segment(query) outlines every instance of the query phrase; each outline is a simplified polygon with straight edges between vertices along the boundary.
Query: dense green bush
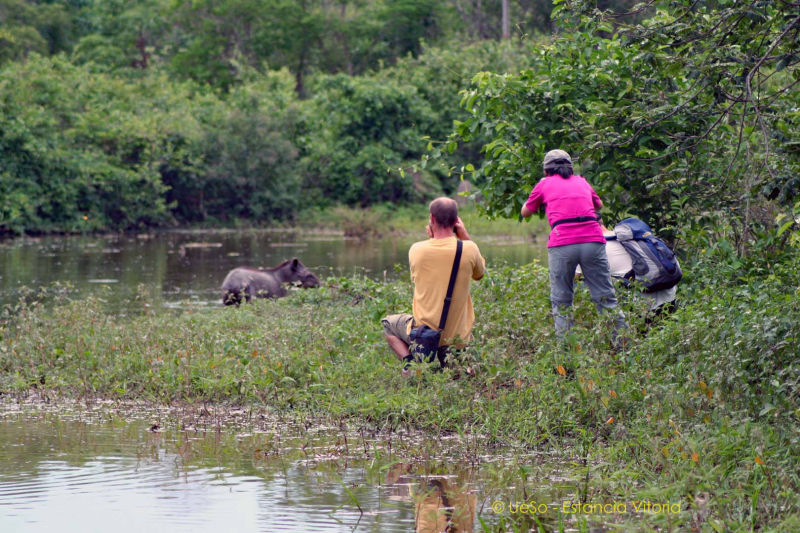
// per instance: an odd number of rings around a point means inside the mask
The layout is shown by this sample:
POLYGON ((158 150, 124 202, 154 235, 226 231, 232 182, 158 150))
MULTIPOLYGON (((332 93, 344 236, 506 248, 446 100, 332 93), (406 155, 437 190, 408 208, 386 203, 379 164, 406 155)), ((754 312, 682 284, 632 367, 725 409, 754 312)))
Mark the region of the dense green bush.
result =
MULTIPOLYGON (((296 77, 287 69, 263 72, 241 65, 236 84, 225 94, 172 78, 167 71, 154 67, 144 70, 123 70, 96 62, 95 54, 115 54, 125 64, 124 54, 100 43, 92 48, 85 42, 76 49, 85 62, 77 66, 63 58, 33 58, 23 63, 9 63, 0 73, 3 95, 0 99, 0 149, 5 156, 1 162, 0 232, 75 231, 134 228, 144 226, 244 219, 256 222, 293 219, 300 206, 345 204, 363 206, 384 202, 417 202, 445 192, 452 193, 456 185, 447 171, 432 165, 423 170, 418 163, 430 139, 445 133, 447 123, 464 114, 452 96, 474 71, 495 66, 510 67, 525 59, 514 54, 521 49, 513 44, 475 46, 458 53, 437 49, 384 70, 361 76, 317 76, 312 98, 300 101, 295 92, 296 77)), ((447 164, 456 166, 466 152, 454 154, 447 164)))
MULTIPOLYGON (((429 47, 420 56, 403 58, 392 67, 377 72, 375 76, 378 80, 387 79, 399 84, 414 86, 421 97, 428 103, 433 114, 426 129, 420 131, 420 135, 429 142, 432 148, 446 138, 455 122, 466 120, 469 115, 459 104, 459 99, 455 96, 466 87, 477 73, 486 71, 495 72, 515 72, 530 66, 532 56, 528 52, 529 43, 484 41, 466 47, 455 42, 452 46, 429 47)), ((469 143, 462 143, 454 154, 442 153, 442 160, 420 165, 423 169, 436 175, 447 193, 452 193, 457 188, 457 178, 451 170, 480 158, 479 150, 484 137, 479 137, 469 143)))
POLYGON ((59 3, 42 2, 42 3, 27 2, 23 0, 0 0, 0 66, 7 62, 27 57, 30 53, 47 54, 55 54, 69 49, 72 44, 75 29, 67 6, 59 3))
POLYGON ((312 201, 319 203, 341 202, 350 205, 367 205, 378 202, 402 202, 417 199, 412 177, 401 172, 403 168, 409 168, 418 161, 425 148, 421 133, 429 129, 433 113, 429 105, 412 86, 374 77, 352 77, 339 75, 319 79, 316 87, 311 110, 302 126, 304 187, 319 194, 312 201))
MULTIPOLYGON (((482 43, 456 51, 445 48, 430 48, 418 57, 406 57, 392 67, 357 77, 340 75, 318 77, 298 136, 302 154, 302 173, 306 190, 318 193, 314 201, 322 204, 336 202, 362 206, 385 201, 397 202, 420 201, 443 191, 451 193, 457 188, 450 172, 434 165, 418 165, 428 143, 444 137, 454 120, 467 118, 454 96, 475 73, 484 70, 515 70, 528 62, 519 43, 482 43)), ((448 158, 446 165, 462 165, 472 146, 448 158)))
POLYGON ((261 220, 289 217, 297 207, 299 179, 295 172, 297 152, 288 133, 292 121, 293 85, 290 73, 269 73, 236 88, 223 100, 190 84, 170 80, 166 73, 151 71, 142 76, 122 77, 95 71, 93 63, 78 67, 60 58, 48 59, 37 57, 23 64, 10 64, 0 74, 0 144, 2 179, 0 183, 0 229, 7 231, 76 231, 131 228, 181 222, 243 218, 261 220))
POLYGON ((0 210, 0 228, 15 231, 69 230, 123 228, 165 222, 168 213, 159 169, 180 158, 171 139, 192 119, 170 104, 180 101, 182 93, 162 89, 166 79, 156 76, 140 84, 93 73, 85 68, 75 66, 60 58, 48 59, 36 57, 23 64, 11 64, 0 72, 0 145, 3 193, 0 210))
POLYGON ((199 95, 191 102, 191 109, 197 121, 197 135, 190 140, 191 165, 163 169, 164 184, 169 187, 167 199, 172 207, 171 212, 179 222, 226 221, 241 219, 264 221, 293 218, 298 206, 300 178, 297 167, 298 151, 293 142, 295 125, 300 112, 293 90, 293 81, 290 73, 286 70, 259 75, 235 88, 223 99, 210 95, 199 95))
POLYGON ((594 11, 594 3, 578 1, 561 3, 558 9, 563 24, 573 27, 546 46, 530 50, 535 59, 532 67, 517 74, 480 73, 461 101, 472 116, 455 127, 447 149, 452 150, 458 142, 487 138, 482 148, 485 159, 476 172, 487 180, 482 190, 489 213, 516 218, 528 192, 541 176, 541 160, 547 149, 564 148, 573 155, 577 169, 593 183, 611 211, 611 219, 633 213, 674 237, 683 231, 731 224, 738 237, 737 248, 742 255, 764 228, 774 227, 774 214, 792 204, 799 191, 797 177, 800 164, 795 140, 799 71, 795 55, 798 22, 787 5, 763 3, 752 6, 728 1, 710 9, 689 1, 656 3, 655 15, 637 24, 620 24, 617 17, 594 11))
MULTIPOLYGON (((344 3, 335 9, 323 2, 243 1, 218 6, 214 2, 172 3, 162 0, 28 4, 4 0, 0 12, 9 14, 0 28, 3 51, 0 147, 0 231, 76 231, 212 221, 292 219, 301 203, 315 205, 415 202, 455 190, 459 175, 470 175, 481 188, 488 214, 513 217, 538 176, 542 152, 557 145, 569 150, 610 208, 609 220, 632 213, 652 223, 663 237, 698 247, 728 239, 740 256, 782 246, 776 230, 783 228, 799 190, 797 62, 792 45, 798 26, 785 6, 759 5, 751 13, 737 3, 723 2, 718 12, 694 11, 690 2, 659 5, 634 19, 594 11, 594 6, 578 0, 558 4, 558 24, 572 29, 550 38, 472 44, 453 35, 485 35, 486 6, 412 0, 344 3), (725 47, 689 37, 705 32, 725 41, 725 47), (459 106, 457 92, 474 80, 459 106), (729 76, 730 64, 741 65, 741 75, 729 76), (43 59, 33 52, 70 54, 43 59), (474 14, 473 27, 457 28, 474 14)), ((539 9, 524 1, 514 16, 521 21, 539 9)))

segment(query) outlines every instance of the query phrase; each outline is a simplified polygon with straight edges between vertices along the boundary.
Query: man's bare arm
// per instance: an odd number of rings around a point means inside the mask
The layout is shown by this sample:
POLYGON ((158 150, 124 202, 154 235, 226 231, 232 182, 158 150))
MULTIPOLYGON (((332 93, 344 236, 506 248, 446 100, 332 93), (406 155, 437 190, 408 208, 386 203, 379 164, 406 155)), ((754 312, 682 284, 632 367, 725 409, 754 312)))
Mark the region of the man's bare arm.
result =
POLYGON ((461 240, 471 240, 471 239, 467 231, 463 222, 460 217, 457 217, 457 220, 454 226, 455 233, 457 238, 461 240))

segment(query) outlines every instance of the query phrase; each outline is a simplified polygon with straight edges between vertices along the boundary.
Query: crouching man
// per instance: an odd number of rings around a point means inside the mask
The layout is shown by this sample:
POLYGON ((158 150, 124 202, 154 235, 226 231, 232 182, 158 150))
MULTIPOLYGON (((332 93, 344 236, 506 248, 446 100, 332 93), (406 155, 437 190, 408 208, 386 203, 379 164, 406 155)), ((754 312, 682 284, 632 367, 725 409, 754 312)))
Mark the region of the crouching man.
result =
POLYGON ((429 225, 425 228, 430 239, 414 243, 409 250, 409 261, 411 277, 414 287, 412 307, 413 314, 395 314, 386 316, 381 320, 387 341, 399 359, 406 362, 403 373, 408 374, 408 365, 414 358, 410 352, 410 334, 412 329, 424 325, 438 330, 457 251, 457 242, 462 240, 462 252, 458 265, 450 304, 439 344, 440 348, 450 346, 461 348, 471 337, 471 332, 474 322, 474 312, 470 292, 471 279, 480 280, 485 274, 485 261, 475 243, 471 239, 459 216, 456 201, 446 197, 440 197, 431 202, 429 208, 429 225))

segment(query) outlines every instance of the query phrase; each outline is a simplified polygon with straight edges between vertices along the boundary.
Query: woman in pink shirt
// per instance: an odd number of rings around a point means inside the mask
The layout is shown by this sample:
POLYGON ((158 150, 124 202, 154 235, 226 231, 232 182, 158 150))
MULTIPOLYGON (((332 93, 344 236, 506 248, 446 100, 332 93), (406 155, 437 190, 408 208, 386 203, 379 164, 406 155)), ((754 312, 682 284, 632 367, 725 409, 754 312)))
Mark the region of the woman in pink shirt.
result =
POLYGON ((548 258, 551 293, 551 303, 557 336, 563 337, 573 324, 571 314, 576 266, 580 265, 593 302, 599 310, 609 310, 613 312, 615 322, 613 334, 615 344, 621 330, 626 327, 624 315, 619 309, 609 272, 609 267, 605 250, 605 238, 596 213, 604 204, 589 183, 583 177, 573 174, 572 162, 568 153, 562 150, 551 150, 545 155, 543 166, 545 177, 534 187, 520 213, 525 219, 543 207, 551 230, 548 242, 548 258))

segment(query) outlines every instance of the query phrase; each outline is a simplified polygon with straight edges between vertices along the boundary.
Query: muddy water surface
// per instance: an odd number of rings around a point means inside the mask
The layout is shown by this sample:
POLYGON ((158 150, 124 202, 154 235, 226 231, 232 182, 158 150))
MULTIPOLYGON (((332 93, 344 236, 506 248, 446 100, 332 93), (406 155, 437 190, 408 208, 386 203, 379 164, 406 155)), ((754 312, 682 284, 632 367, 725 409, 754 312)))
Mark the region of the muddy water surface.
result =
MULTIPOLYGON (((237 266, 271 267, 288 258, 297 257, 320 277, 362 274, 375 279, 407 276, 408 246, 425 235, 374 239, 362 242, 331 233, 258 230, 236 231, 177 231, 135 235, 83 236, 55 236, 19 239, 0 242, 0 305, 13 303, 29 292, 61 283, 69 297, 78 298, 93 295, 103 298, 111 309, 123 312, 141 310, 143 300, 155 308, 195 308, 221 305, 219 288, 226 273, 237 266)), ((475 236, 475 240, 490 266, 505 264, 521 264, 546 257, 544 245, 518 239, 475 236)))
POLYGON ((116 533, 169 531, 216 532, 375 531, 480 531, 478 517, 492 521, 486 501, 489 492, 475 464, 415 452, 414 437, 371 433, 367 431, 281 420, 268 422, 251 417, 250 430, 224 429, 212 413, 200 408, 187 418, 155 413, 143 418, 103 410, 71 412, 61 409, 16 409, 6 406, 0 413, 0 532, 65 532, 112 531, 116 533))

